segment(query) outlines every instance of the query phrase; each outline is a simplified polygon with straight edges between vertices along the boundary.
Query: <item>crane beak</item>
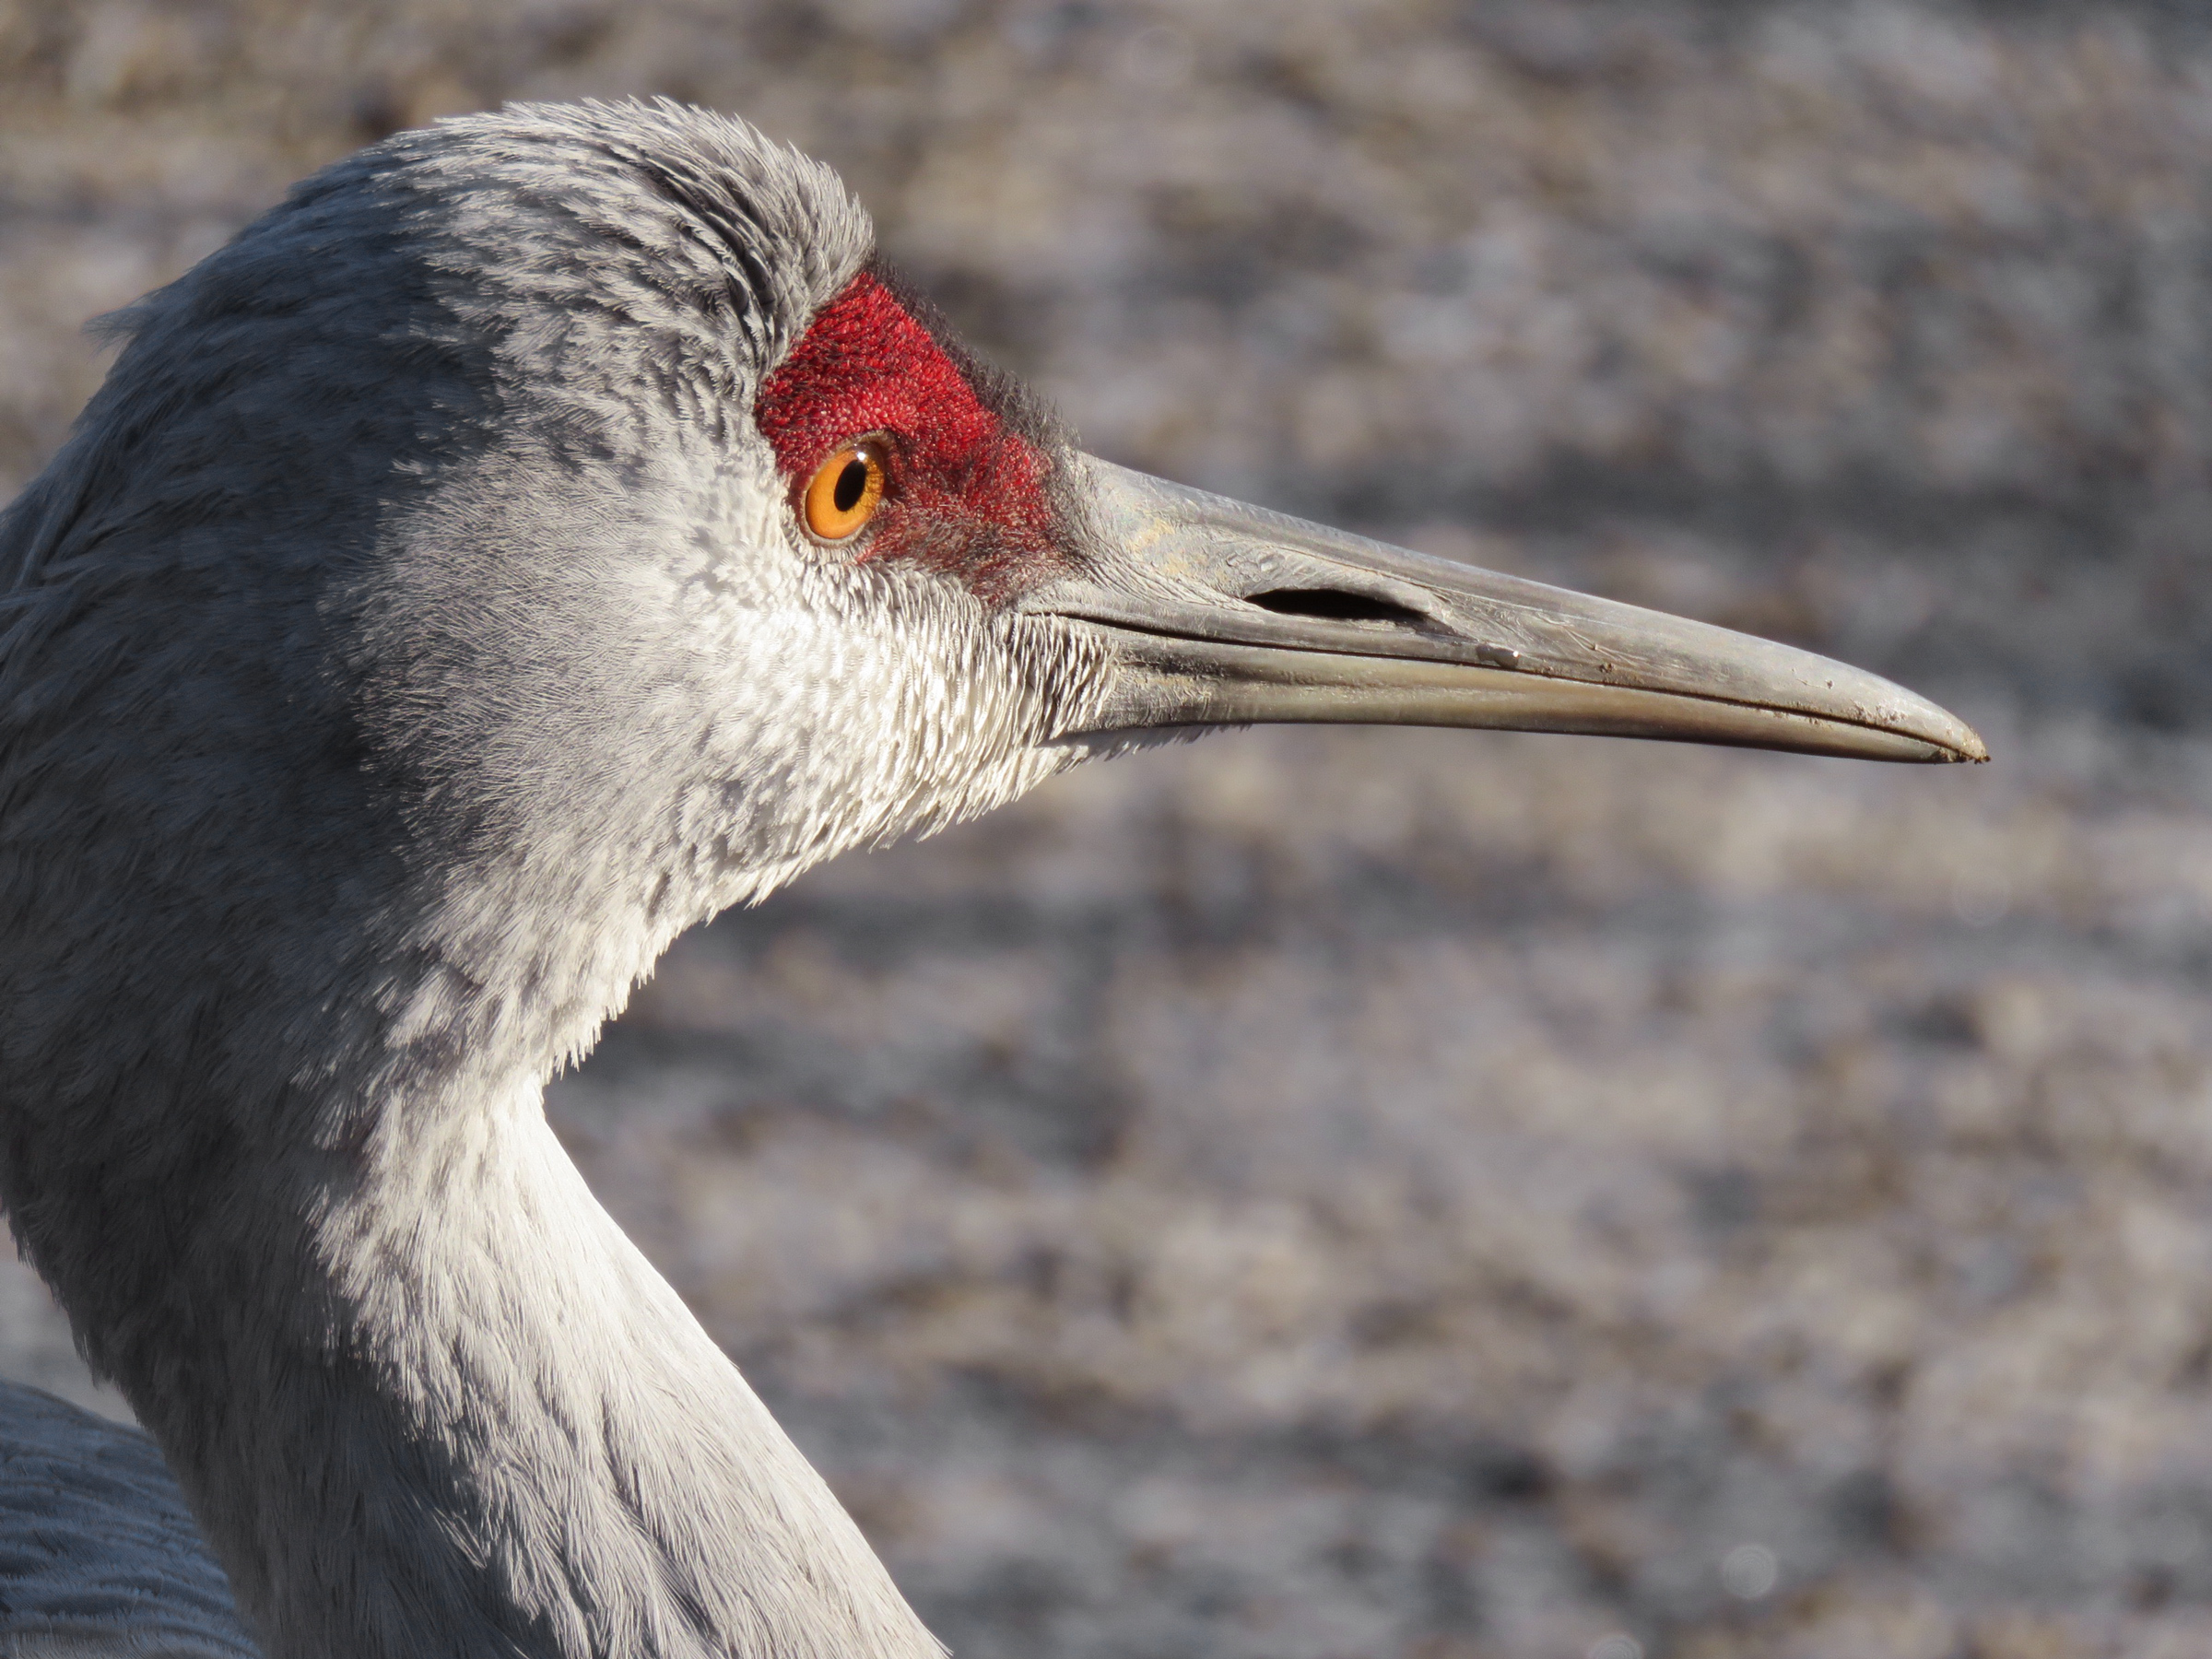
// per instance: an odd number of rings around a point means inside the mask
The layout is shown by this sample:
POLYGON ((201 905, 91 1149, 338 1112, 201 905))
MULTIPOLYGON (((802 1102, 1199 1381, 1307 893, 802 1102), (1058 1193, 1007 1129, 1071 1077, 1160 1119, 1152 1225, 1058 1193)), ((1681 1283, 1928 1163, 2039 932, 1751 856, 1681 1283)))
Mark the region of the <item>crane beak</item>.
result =
POLYGON ((1807 652, 1709 625, 1409 552, 1077 455, 1071 483, 1091 514, 1090 556, 1081 568, 1024 595, 1019 610, 1055 617, 1095 638, 1111 665, 1103 695, 1065 737, 1156 728, 1269 723, 1394 724, 1635 736, 1896 761, 1985 761, 1988 752, 1974 731, 1940 707, 1887 680, 1807 652))

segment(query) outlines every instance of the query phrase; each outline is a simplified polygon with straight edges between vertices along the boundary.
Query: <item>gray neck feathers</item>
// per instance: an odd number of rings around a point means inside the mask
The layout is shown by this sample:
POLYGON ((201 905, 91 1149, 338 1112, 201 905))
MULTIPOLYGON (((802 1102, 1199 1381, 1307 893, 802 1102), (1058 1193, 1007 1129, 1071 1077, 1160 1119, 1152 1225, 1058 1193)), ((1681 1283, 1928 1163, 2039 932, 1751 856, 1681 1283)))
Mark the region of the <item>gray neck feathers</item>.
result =
POLYGON ((601 1211, 544 1124, 534 1081, 458 1112, 395 1112, 362 1149, 362 1178, 327 1194, 308 1242, 336 1324, 227 1355, 209 1398, 150 1401, 149 1424, 169 1446, 191 1448, 194 1488, 244 1604, 258 1610, 272 1653, 306 1654, 924 1655, 936 1652, 849 1520, 676 1296, 601 1211))
MULTIPOLYGON (((738 555, 782 543, 759 517, 781 496, 745 416, 761 367, 867 254, 868 227, 831 178, 729 121, 632 108, 515 112, 397 138, 310 181, 279 210, 124 321, 134 336, 69 446, 0 526, 0 1198, 98 1367, 116 1378, 167 1453, 273 1655, 926 1655, 936 1651, 828 1492, 684 1308, 594 1203, 544 1124, 538 1097, 679 928, 840 847, 988 806, 1061 762, 1031 752, 1046 720, 1015 663, 981 662, 973 754, 821 740, 779 748, 764 734, 823 700, 799 618, 837 615, 823 572, 738 555)), ((891 722, 944 674, 849 673, 891 722)), ((947 625, 920 595, 891 653, 947 625)))

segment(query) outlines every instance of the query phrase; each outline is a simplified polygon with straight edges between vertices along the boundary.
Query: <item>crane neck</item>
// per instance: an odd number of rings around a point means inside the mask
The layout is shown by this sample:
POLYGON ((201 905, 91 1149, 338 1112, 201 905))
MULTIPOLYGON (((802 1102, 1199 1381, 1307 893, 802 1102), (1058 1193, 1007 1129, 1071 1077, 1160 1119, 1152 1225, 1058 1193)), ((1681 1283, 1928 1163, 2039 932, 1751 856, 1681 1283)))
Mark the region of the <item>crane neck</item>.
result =
POLYGON ((312 1195, 304 1203, 204 1208, 194 1246, 171 1265, 168 1306, 212 1315, 163 1330, 158 1319, 110 1345, 125 1392, 170 1457, 270 1654, 370 1659, 758 1655, 764 1659, 937 1659, 941 1653, 825 1485, 683 1303, 594 1199, 545 1121, 538 1084, 525 1077, 460 1111, 417 1100, 385 1112, 345 1154, 346 1178, 302 1181, 297 1157, 227 1191, 312 1195), (240 1272, 261 1275, 263 1295, 241 1294, 240 1272))

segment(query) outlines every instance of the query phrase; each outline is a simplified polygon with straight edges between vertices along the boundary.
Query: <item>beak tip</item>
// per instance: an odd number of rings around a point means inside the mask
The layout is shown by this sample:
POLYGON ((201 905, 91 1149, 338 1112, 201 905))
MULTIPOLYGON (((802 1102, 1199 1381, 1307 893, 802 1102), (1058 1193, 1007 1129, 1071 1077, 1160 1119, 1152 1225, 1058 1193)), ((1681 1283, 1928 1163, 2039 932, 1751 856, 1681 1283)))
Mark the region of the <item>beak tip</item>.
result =
POLYGON ((1931 747, 1930 760, 1956 764, 1986 764, 1991 758, 1987 746, 1976 731, 1956 716, 1935 704, 1923 702, 1917 712, 1924 717, 1914 722, 1913 735, 1931 747))

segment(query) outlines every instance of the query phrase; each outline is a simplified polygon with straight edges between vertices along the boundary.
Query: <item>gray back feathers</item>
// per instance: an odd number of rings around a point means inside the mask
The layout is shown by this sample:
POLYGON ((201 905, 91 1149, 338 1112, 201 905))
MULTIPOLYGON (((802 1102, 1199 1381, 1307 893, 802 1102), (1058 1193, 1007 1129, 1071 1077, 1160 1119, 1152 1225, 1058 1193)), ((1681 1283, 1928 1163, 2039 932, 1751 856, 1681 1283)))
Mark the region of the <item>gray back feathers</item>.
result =
POLYGON ((146 1437, 26 1386, 0 1383, 0 1659, 40 1659, 131 1653, 189 1659, 251 1659, 256 1651, 238 1620, 228 1588, 154 1443, 146 1437))

